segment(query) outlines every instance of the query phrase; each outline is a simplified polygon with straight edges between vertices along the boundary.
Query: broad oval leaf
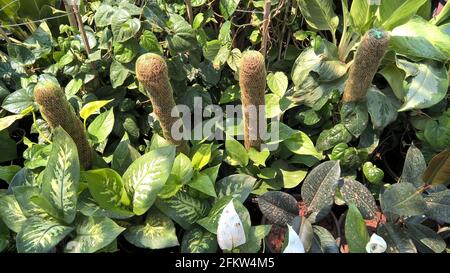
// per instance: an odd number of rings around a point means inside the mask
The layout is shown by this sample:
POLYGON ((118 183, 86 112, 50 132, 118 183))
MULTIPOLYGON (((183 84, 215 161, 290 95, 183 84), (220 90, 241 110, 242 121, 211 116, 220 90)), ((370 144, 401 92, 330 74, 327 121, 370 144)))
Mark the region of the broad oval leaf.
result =
POLYGON ((94 17, 96 26, 99 27, 103 27, 107 26, 111 24, 111 18, 115 12, 115 9, 111 6, 107 4, 104 3, 100 5, 97 10, 94 17))
POLYGON ((158 198, 155 203, 156 207, 176 222, 186 230, 191 229, 194 223, 198 220, 206 216, 210 207, 209 203, 205 200, 197 199, 184 192, 179 191, 173 197, 166 199, 162 199, 158 198))
POLYGON ((314 28, 318 30, 329 30, 333 32, 337 29, 339 23, 339 19, 337 15, 333 12, 334 5, 332 0, 297 0, 301 13, 309 25, 314 28))
POLYGON ((425 197, 425 201, 427 208, 426 216, 437 221, 441 221, 446 223, 450 223, 450 190, 446 190, 438 192, 432 193, 425 197))
POLYGON ((22 228, 18 234, 16 240, 16 245, 18 253, 47 253, 71 232, 74 229, 71 227, 65 226, 54 220, 49 219, 45 219, 37 217, 32 217, 27 219, 22 228))
POLYGON ((97 143, 101 143, 106 140, 109 135, 112 131, 114 126, 114 112, 113 108, 112 108, 107 111, 102 113, 98 116, 95 119, 89 126, 88 128, 88 132, 91 138, 97 143))
POLYGON ((422 176, 426 168, 426 163, 423 155, 421 151, 416 147, 412 144, 409 148, 406 155, 405 162, 403 168, 402 174, 399 182, 407 182, 413 184, 417 188, 418 188, 424 185, 424 180, 423 182, 422 176))
POLYGON ((241 143, 233 138, 234 137, 228 137, 225 141, 225 151, 227 156, 226 160, 230 165, 243 167, 247 166, 249 161, 249 157, 247 151, 241 143))
POLYGON ((153 207, 147 214, 145 222, 141 225, 134 225, 130 227, 125 231, 124 235, 127 240, 128 241, 137 247, 155 249, 161 249, 165 248, 172 247, 179 245, 178 239, 176 233, 175 227, 171 219, 153 207))
POLYGON ((295 133, 290 137, 283 142, 290 151, 296 154, 303 155, 311 155, 319 159, 323 158, 322 157, 322 154, 317 151, 308 135, 300 131, 299 131, 295 133))
POLYGON ((261 250, 262 241, 269 233, 271 229, 271 225, 259 225, 257 226, 252 226, 250 229, 249 234, 247 237, 247 241, 245 244, 238 247, 240 253, 257 253, 261 250))
POLYGON ((396 120, 398 115, 397 109, 399 108, 400 104, 393 96, 387 94, 387 90, 381 91, 374 86, 368 89, 367 96, 367 108, 371 118, 372 123, 374 128, 378 130, 383 130, 387 126, 396 120))
POLYGON ((407 223, 407 231, 409 235, 413 240, 416 244, 417 248, 423 252, 429 252, 431 251, 435 253, 439 253, 443 252, 446 248, 446 243, 442 237, 434 231, 428 227, 420 224, 413 224, 407 223))
POLYGON ((223 250, 228 250, 230 251, 235 248, 246 243, 246 236, 242 222, 234 207, 233 198, 225 207, 221 213, 218 223, 217 234, 217 240, 219 247, 223 250))
POLYGON ((80 165, 77 148, 71 137, 60 127, 59 127, 54 130, 54 137, 52 149, 48 162, 43 174, 42 191, 43 196, 59 213, 59 218, 67 223, 71 223, 75 219, 77 203, 77 193, 80 176, 80 165))
POLYGON ((273 73, 270 73, 267 77, 267 84, 269 88, 272 92, 280 97, 283 97, 288 87, 288 79, 286 75, 282 72, 277 72, 273 73))
POLYGON ((314 168, 308 175, 302 185, 301 194, 303 200, 307 206, 309 215, 308 218, 312 223, 318 222, 322 219, 329 213, 334 202, 334 198, 335 190, 338 184, 338 180, 341 172, 339 162, 337 161, 329 161, 321 164, 314 168))
POLYGON ((328 230, 323 227, 316 225, 313 226, 314 236, 314 241, 311 250, 312 253, 339 253, 339 248, 333 236, 328 230))
POLYGON ((23 223, 27 220, 23 213, 20 207, 18 202, 14 196, 15 195, 4 195, 0 197, 0 219, 5 223, 8 228, 17 233, 21 230, 23 223))
POLYGON ((444 184, 450 181, 450 147, 437 155, 433 157, 423 175, 423 180, 425 183, 434 185, 439 184, 444 184))
POLYGON ((218 248, 217 239, 215 235, 200 227, 197 227, 184 233, 183 238, 181 245, 181 253, 216 253, 218 248))
POLYGON ((298 216, 293 220, 292 227, 296 232, 299 236, 306 252, 309 252, 312 246, 313 242, 314 233, 312 224, 311 223, 306 217, 302 216, 302 217, 298 216))
POLYGON ((369 241, 369 234, 363 218, 360 212, 357 207, 353 204, 349 204, 349 208, 346 215, 345 226, 345 236, 351 253, 366 253, 366 246, 369 241))
POLYGON ((299 236, 295 231, 289 224, 288 227, 288 242, 286 247, 284 248, 283 253, 305 253, 305 249, 301 240, 299 236))
POLYGON ((347 129, 353 136, 358 137, 360 136, 367 126, 369 117, 367 105, 367 101, 362 101, 358 102, 349 102, 343 104, 340 110, 340 114, 342 122, 347 129))
POLYGON ((376 205, 375 200, 372 194, 367 187, 366 187, 359 182, 355 180, 349 179, 344 178, 342 182, 339 186, 340 193, 347 204, 354 204, 358 208, 364 219, 372 219, 375 217, 376 209, 376 205))
POLYGON ((414 74, 409 79, 407 76, 407 81, 410 81, 406 93, 404 100, 404 103, 398 111, 404 111, 414 109, 422 109, 430 107, 436 104, 444 98, 447 92, 449 81, 447 72, 444 66, 441 64, 429 62, 421 62, 419 63, 411 64, 416 68, 413 70, 414 74))
POLYGON ((243 174, 235 174, 226 177, 222 179, 216 183, 216 190, 218 198, 226 196, 233 196, 233 198, 237 198, 242 204, 247 198, 253 189, 254 184, 256 183, 256 179, 251 176, 243 174))
POLYGON ((140 215, 144 214, 153 204, 158 194, 166 182, 170 174, 175 156, 175 146, 170 146, 153 150, 136 160, 126 171, 123 176, 125 187, 130 197, 132 197, 133 211, 135 214, 140 215))
POLYGON ((292 196, 286 193, 277 191, 270 191, 258 197, 258 205, 260 209, 263 214, 268 220, 271 223, 283 226, 287 225, 292 223, 293 219, 299 215, 299 209, 297 200, 292 196))
POLYGON ((171 24, 172 30, 173 35, 170 35, 166 38, 168 43, 169 48, 172 52, 177 53, 183 52, 189 50, 193 48, 197 45, 197 42, 194 31, 189 23, 185 21, 183 17, 177 14, 172 14, 169 19, 171 24))
POLYGON ((317 140, 316 145, 317 150, 321 151, 325 151, 330 149, 332 148, 336 145, 340 143, 347 143, 351 141, 352 140, 352 136, 350 133, 343 124, 337 124, 332 128, 327 130, 323 130, 320 134, 317 140))
POLYGON ((72 253, 93 253, 107 246, 115 240, 117 236, 125 230, 125 228, 119 226, 112 220, 108 218, 104 217, 82 217, 76 224, 76 236, 72 240, 67 243, 65 248, 65 252, 72 253))
POLYGON ((425 214, 427 210, 426 206, 425 201, 421 194, 421 191, 416 189, 412 184, 408 183, 400 183, 389 186, 380 198, 381 208, 384 213, 390 212, 402 216, 413 216, 425 214))
POLYGON ((124 185, 122 179, 118 173, 111 169, 98 169, 87 171, 82 173, 82 178, 87 184, 90 192, 92 196, 98 204, 101 207, 108 210, 120 212, 130 212, 125 210, 125 207, 130 206, 131 202, 125 190, 124 185))
POLYGON ((80 111, 80 117, 85 120, 91 116, 92 115, 96 113, 103 107, 104 107, 113 100, 112 99, 110 100, 102 100, 90 102, 84 105, 80 111))
POLYGON ((112 15, 111 20, 111 27, 115 42, 124 42, 132 38, 139 30, 141 26, 141 22, 139 19, 131 17, 127 10, 121 8, 121 9, 116 10, 116 12, 112 15))
POLYGON ((405 230, 394 224, 390 223, 386 223, 378 228, 377 234, 383 237, 387 244, 387 248, 386 253, 417 253, 417 250, 414 244, 405 231, 405 230))

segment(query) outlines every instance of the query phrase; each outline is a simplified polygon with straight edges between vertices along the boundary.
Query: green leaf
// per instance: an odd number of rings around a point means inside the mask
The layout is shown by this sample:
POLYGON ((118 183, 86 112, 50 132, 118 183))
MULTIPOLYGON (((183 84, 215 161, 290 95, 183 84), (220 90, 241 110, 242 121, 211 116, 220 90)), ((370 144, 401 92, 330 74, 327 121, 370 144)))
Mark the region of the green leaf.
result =
POLYGON ((290 137, 283 142, 290 151, 296 154, 301 155, 311 155, 319 159, 320 159, 322 158, 322 154, 317 151, 308 135, 300 131, 299 131, 295 133, 290 137))
POLYGON ((348 131, 343 124, 337 124, 332 128, 327 130, 323 130, 320 134, 317 140, 316 145, 317 150, 322 151, 328 150, 332 148, 336 145, 340 143, 347 143, 351 141, 352 139, 352 135, 348 131))
POLYGON ((368 111, 370 115, 372 123, 374 128, 378 130, 383 130, 388 125, 396 120, 398 115, 397 111, 399 104, 397 100, 383 91, 376 89, 376 86, 368 89, 367 96, 367 103, 368 111))
POLYGON ((387 248, 386 253, 417 253, 416 247, 414 245, 412 241, 409 237, 405 230, 396 225, 392 223, 386 223, 378 228, 377 234, 385 240, 387 244, 387 248))
POLYGON ((31 65, 36 61, 35 56, 31 50, 24 46, 23 45, 8 43, 7 48, 8 54, 11 59, 18 63, 22 65, 31 65))
POLYGON ((420 150, 412 144, 409 148, 407 152, 403 169, 399 182, 407 182, 413 185, 418 188, 424 185, 424 180, 423 182, 422 176, 426 169, 426 163, 424 158, 420 150))
POLYGON ((142 215, 151 207, 160 191, 166 182, 170 174, 175 156, 175 147, 170 146, 153 150, 134 161, 123 175, 123 180, 128 193, 132 197, 133 211, 136 215, 142 215))
MULTIPOLYGON (((395 95, 397 99, 401 99, 400 100, 404 98, 406 92, 403 83, 404 78, 405 80, 406 74, 406 73, 395 65, 396 64, 389 64, 379 71, 378 73, 382 75, 386 80, 389 84, 395 95), (403 79, 401 80, 398 79, 403 79)), ((372 88, 367 92, 370 92, 370 90, 375 90, 372 88)))
POLYGON ((187 156, 182 153, 179 153, 175 159, 171 173, 173 175, 182 183, 180 184, 185 184, 189 182, 192 179, 194 172, 191 161, 190 160, 187 156))
POLYGON ((299 209, 297 200, 292 196, 286 193, 277 191, 270 191, 258 197, 258 206, 262 213, 267 218, 269 222, 274 224, 284 226, 292 223, 293 219, 299 215, 299 209))
POLYGON ((434 148, 438 150, 444 149, 449 147, 450 139, 450 117, 441 116, 439 119, 435 120, 428 121, 425 127, 424 136, 427 142, 434 148))
POLYGON ((205 200, 200 200, 195 198, 184 192, 179 191, 176 195, 170 198, 166 199, 157 199, 155 205, 159 209, 165 214, 167 215, 181 226, 186 230, 191 229, 194 223, 198 220, 206 216, 210 207, 208 202, 205 200))
POLYGON ((242 203, 244 203, 249 195, 253 189, 254 184, 256 183, 256 179, 251 176, 243 174, 235 174, 226 177, 218 181, 216 184, 217 197, 220 198, 226 196, 232 196, 237 199, 242 203))
POLYGON ((10 138, 9 133, 7 130, 2 130, 4 131, 0 131, 0 149, 3 153, 0 153, 0 163, 9 161, 13 160, 17 158, 17 146, 16 141, 10 138))
POLYGON ((427 0, 408 0, 404 1, 398 0, 394 1, 390 1, 382 1, 380 8, 380 15, 382 24, 382 28, 387 30, 391 30, 395 27, 403 24, 407 22, 416 14, 419 9, 427 0))
POLYGON ((89 135, 93 138, 94 142, 99 143, 100 143, 106 140, 109 135, 112 131, 114 126, 114 113, 113 108, 112 108, 107 111, 102 113, 89 125, 88 130, 89 135))
POLYGON ((334 5, 332 0, 297 0, 298 5, 303 16, 308 24, 312 27, 318 30, 329 30, 335 32, 337 28, 339 23, 339 19, 337 15, 333 12, 334 5))
POLYGON ((243 224, 245 233, 247 239, 251 224, 250 217, 249 213, 245 206, 238 200, 231 197, 231 196, 228 196, 217 199, 213 206, 209 212, 208 216, 197 221, 197 223, 206 229, 213 234, 217 234, 218 222, 224 208, 229 204, 231 200, 233 200, 233 204, 238 215, 243 224))
POLYGON ((111 65, 110 70, 110 77, 111 83, 113 88, 116 88, 124 84, 125 81, 129 75, 129 70, 124 66, 118 62, 114 60, 111 65))
POLYGON ((82 174, 83 181, 87 183, 90 192, 92 196, 101 208, 108 210, 115 211, 119 213, 126 213, 130 214, 131 212, 127 211, 126 207, 132 203, 126 193, 122 179, 118 173, 111 169, 97 169, 84 172, 82 174))
POLYGON ((219 5, 220 11, 222 16, 226 19, 230 18, 232 16, 239 4, 240 0, 220 0, 219 5))
POLYGON ((111 18, 111 27, 115 42, 124 42, 134 37, 140 29, 141 25, 141 21, 136 18, 132 18, 128 11, 124 9, 117 9, 111 18))
POLYGON ((238 85, 232 85, 223 91, 223 92, 220 99, 219 104, 226 104, 240 99, 240 89, 238 85))
POLYGON ((415 224, 407 223, 407 231, 409 235, 413 240, 416 244, 417 248, 426 250, 420 252, 430 252, 430 250, 435 253, 442 253, 446 248, 446 243, 441 236, 434 231, 428 227, 420 224, 415 224))
POLYGON ((197 45, 197 41, 195 35, 195 33, 190 24, 181 16, 177 14, 172 14, 169 19, 171 24, 171 31, 172 35, 170 35, 166 38, 168 43, 169 48, 173 53, 178 53, 193 49, 197 45))
POLYGON ((369 189, 359 182, 355 180, 349 179, 344 178, 342 183, 339 187, 340 192, 347 205, 348 204, 354 204, 365 219, 374 219, 377 208, 374 197, 373 196, 369 189))
POLYGON ((316 223, 328 215, 334 202, 334 196, 335 192, 341 172, 340 168, 339 161, 329 161, 320 164, 309 173, 302 185, 301 194, 303 200, 307 206, 309 215, 308 218, 312 223, 316 223))
POLYGON ((369 104, 365 101, 361 101, 357 102, 352 102, 344 103, 341 108, 340 111, 341 120, 346 128, 353 136, 358 137, 360 136, 367 126, 368 122, 369 115, 367 105, 369 104))
POLYGON ((269 88, 272 92, 280 97, 283 97, 288 87, 288 79, 286 75, 282 72, 278 72, 274 73, 270 73, 267 77, 267 84, 269 88))
POLYGON ((415 57, 421 59, 430 59, 440 61, 447 61, 450 57, 450 49, 448 45, 450 42, 450 36, 443 31, 443 30, 420 17, 415 17, 405 24, 395 28, 392 31, 390 42, 390 46, 398 53, 410 57, 415 57))
POLYGON ((268 158, 270 155, 270 151, 266 149, 264 149, 261 151, 256 150, 255 148, 251 147, 248 151, 248 155, 250 160, 251 160, 258 166, 265 166, 265 163, 268 158))
POLYGON ((14 176, 20 171, 21 167, 16 165, 11 165, 7 166, 0 166, 0 179, 6 181, 4 182, 10 183, 14 176))
POLYGON ((16 233, 20 231, 26 219, 16 199, 13 195, 4 195, 0 197, 0 218, 8 228, 16 233))
POLYGON ((241 143, 233 138, 234 137, 227 137, 225 141, 225 151, 227 156, 226 159, 227 163, 228 163, 233 166, 239 166, 243 167, 247 166, 249 161, 249 157, 247 151, 241 143))
POLYGON ((96 12, 94 17, 95 23, 97 27, 104 27, 110 25, 112 20, 112 16, 114 15, 115 11, 115 9, 111 6, 105 3, 102 3, 98 8, 96 12))
POLYGON ((215 235, 200 227, 197 227, 184 233, 181 245, 181 253, 216 253, 218 248, 216 236, 215 235))
POLYGON ((145 222, 141 225, 134 225, 128 228, 124 234, 125 238, 131 243, 137 247, 155 249, 160 249, 172 247, 179 245, 178 239, 176 233, 175 227, 172 221, 166 216, 157 209, 152 208, 147 214, 145 222))
POLYGON ((208 164, 211 158, 212 148, 212 144, 202 144, 195 152, 192 158, 192 165, 195 170, 200 170, 208 164))
POLYGON ((354 1, 353 1, 351 6, 350 13, 352 21, 352 25, 360 34, 365 33, 368 29, 367 22, 368 24, 369 16, 369 10, 371 3, 367 0, 356 0, 354 1))
POLYGON ((354 204, 350 204, 348 211, 346 215, 345 226, 345 232, 346 240, 348 244, 350 252, 353 253, 366 253, 365 247, 369 241, 369 234, 366 227, 365 222, 358 209, 354 204))
POLYGON ((421 191, 416 189, 413 184, 407 183, 399 183, 391 186, 381 195, 380 199, 381 207, 384 213, 390 212, 397 214, 401 216, 413 216, 425 214, 427 209, 424 198, 421 195, 421 191))
POLYGON ((432 193, 425 197, 425 202, 427 207, 427 211, 426 216, 437 221, 441 221, 446 223, 450 223, 450 190, 446 190, 438 192, 432 193))
POLYGON ((4 251, 8 246, 10 242, 10 233, 6 225, 0 220, 0 253, 4 251))
POLYGON ((42 195, 59 213, 59 218, 67 223, 72 223, 75 218, 77 202, 77 193, 80 174, 80 166, 77 148, 71 137, 60 127, 59 127, 54 130, 54 137, 52 149, 48 162, 43 174, 42 191, 42 195))
POLYGON ((126 229, 119 226, 111 219, 104 217, 82 217, 76 224, 76 236, 70 241, 67 244, 64 251, 70 253, 93 253, 98 251, 112 243, 117 237, 121 233, 126 229))
POLYGON ((200 173, 195 173, 191 181, 186 184, 190 187, 208 195, 208 196, 217 197, 214 187, 214 182, 210 179, 208 175, 200 173))
POLYGON ((339 253, 339 248, 334 237, 333 236, 328 230, 320 226, 316 225, 313 226, 314 236, 314 241, 311 252, 315 254, 314 248, 316 244, 320 249, 319 253, 339 253))
POLYGON ((148 30, 144 30, 144 31, 141 37, 140 38, 140 43, 139 41, 140 46, 150 52, 158 53, 162 53, 162 48, 155 34, 152 32, 148 30))
POLYGON ((74 95, 78 94, 77 93, 81 88, 83 84, 83 80, 79 78, 73 78, 67 85, 65 88, 65 93, 70 96, 74 95))
POLYGON ((29 87, 26 88, 17 90, 9 95, 4 99, 2 104, 2 108, 12 113, 17 114, 21 114, 22 111, 28 108, 33 105, 34 100, 33 93, 33 88, 29 87))
POLYGON ((88 118, 92 115, 96 113, 102 108, 104 107, 113 100, 112 99, 110 100, 102 100, 90 102, 84 105, 80 111, 80 117, 85 120, 88 118))
POLYGON ((53 220, 48 219, 44 219, 37 217, 32 217, 27 219, 23 225, 23 227, 18 234, 16 240, 16 245, 18 253, 47 253, 71 232, 73 228, 61 224, 53 220))
POLYGON ((139 152, 132 146, 129 140, 127 132, 125 133, 121 141, 116 148, 113 154, 112 162, 111 163, 111 167, 120 174, 123 174, 130 165, 141 156, 139 152))
POLYGON ((384 173, 383 170, 380 169, 370 162, 366 162, 363 166, 363 172, 365 177, 370 183, 377 184, 381 183, 384 177, 384 173))
POLYGON ((115 60, 116 60, 122 63, 128 63, 132 61, 136 56, 138 53, 140 48, 138 43, 136 39, 132 38, 122 43, 115 42, 113 47, 115 60))
POLYGON ((429 184, 435 185, 439 184, 443 184, 448 182, 450 178, 450 147, 432 158, 423 176, 423 181, 429 184))
POLYGON ((260 225, 256 226, 252 226, 249 232, 249 235, 246 241, 248 241, 246 243, 236 248, 239 249, 239 253, 257 253, 261 250, 262 242, 266 236, 270 233, 271 227, 271 225, 260 225))

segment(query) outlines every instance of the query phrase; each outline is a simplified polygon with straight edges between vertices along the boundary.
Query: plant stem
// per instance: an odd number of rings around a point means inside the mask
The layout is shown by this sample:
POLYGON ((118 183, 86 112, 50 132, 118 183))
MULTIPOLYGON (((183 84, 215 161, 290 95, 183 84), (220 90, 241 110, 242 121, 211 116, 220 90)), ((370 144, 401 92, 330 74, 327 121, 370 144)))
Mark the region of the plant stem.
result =
POLYGON ((285 11, 283 21, 283 25, 280 38, 279 41, 279 45, 278 60, 280 60, 281 59, 282 51, 283 40, 286 29, 287 23, 287 17, 289 10, 290 2, 291 1, 287 0, 285 4, 285 11))
POLYGON ((269 38, 269 29, 270 17, 271 5, 271 1, 269 0, 265 0, 264 9, 264 16, 262 30, 262 34, 261 53, 262 53, 265 58, 267 54, 267 45, 269 38))
POLYGON ((185 0, 187 12, 189 22, 192 26, 193 20, 193 14, 191 0, 185 0))
POLYGON ((66 12, 67 12, 70 25, 71 26, 75 28, 77 28, 78 24, 77 25, 77 20, 74 13, 73 12, 74 9, 73 6, 68 3, 67 0, 64 0, 64 5, 66 12))
POLYGON ((87 54, 91 54, 91 49, 89 43, 84 27, 82 19, 79 13, 79 9, 77 5, 72 5, 73 11, 78 23, 78 27, 82 38, 84 43, 87 54))
POLYGON ((11 41, 6 33, 3 29, 3 28, 0 27, 0 35, 3 36, 3 37, 6 41, 9 45, 11 42, 11 41))

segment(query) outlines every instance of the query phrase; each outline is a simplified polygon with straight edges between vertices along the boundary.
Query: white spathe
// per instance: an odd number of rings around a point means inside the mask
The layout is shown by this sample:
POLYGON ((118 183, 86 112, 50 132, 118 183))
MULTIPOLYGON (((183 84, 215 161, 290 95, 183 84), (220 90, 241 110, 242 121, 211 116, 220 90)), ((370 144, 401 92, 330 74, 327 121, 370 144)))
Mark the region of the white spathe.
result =
POLYGON ((234 207, 233 201, 232 199, 224 209, 219 219, 217 233, 217 239, 219 246, 222 250, 231 250, 236 247, 246 243, 246 238, 244 228, 241 220, 234 207))
POLYGON ((288 231, 289 229, 288 235, 289 239, 288 244, 284 250, 283 253, 305 253, 304 245, 303 244, 299 236, 294 230, 291 226, 288 225, 288 231))
POLYGON ((381 253, 385 252, 387 248, 387 244, 385 240, 380 236, 374 233, 371 237, 369 242, 367 243, 366 248, 367 253, 381 253))

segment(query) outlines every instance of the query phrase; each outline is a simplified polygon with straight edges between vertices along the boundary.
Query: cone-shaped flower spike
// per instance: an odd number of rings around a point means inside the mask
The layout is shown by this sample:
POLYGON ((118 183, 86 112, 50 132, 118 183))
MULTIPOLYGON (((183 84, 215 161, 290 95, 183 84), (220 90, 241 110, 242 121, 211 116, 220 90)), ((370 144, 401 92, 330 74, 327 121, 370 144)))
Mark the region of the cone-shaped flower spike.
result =
POLYGON ((360 101, 364 99, 369 88, 388 47, 390 38, 389 33, 376 29, 370 29, 363 37, 357 50, 354 58, 354 62, 351 67, 349 77, 345 87, 343 98, 343 102, 349 102, 360 101))
POLYGON ((37 84, 34 90, 34 96, 35 100, 39 106, 41 113, 50 126, 52 130, 60 126, 72 137, 77 147, 80 163, 80 164, 86 171, 91 167, 93 156, 93 151, 90 146, 87 139, 84 127, 81 121, 72 110, 61 87, 57 83, 50 81, 45 81, 37 84))
POLYGON ((239 71, 239 83, 241 91, 241 98, 243 106, 244 124, 244 142, 246 150, 252 148, 259 149, 262 142, 261 133, 265 131, 266 122, 265 117, 265 100, 264 96, 266 84, 266 76, 265 61, 263 55, 257 51, 247 51, 242 56, 239 71))
POLYGON ((151 101, 153 108, 155 114, 159 120, 165 138, 172 144, 177 146, 178 151, 186 154, 189 149, 185 140, 175 140, 171 132, 172 127, 179 119, 179 118, 171 116, 171 111, 175 106, 175 102, 173 96, 173 91, 169 79, 167 65, 163 57, 156 54, 148 53, 139 57, 136 63, 136 72, 137 78, 144 87, 151 101))

